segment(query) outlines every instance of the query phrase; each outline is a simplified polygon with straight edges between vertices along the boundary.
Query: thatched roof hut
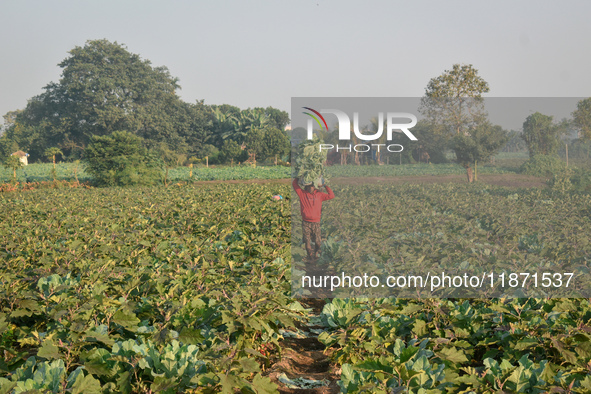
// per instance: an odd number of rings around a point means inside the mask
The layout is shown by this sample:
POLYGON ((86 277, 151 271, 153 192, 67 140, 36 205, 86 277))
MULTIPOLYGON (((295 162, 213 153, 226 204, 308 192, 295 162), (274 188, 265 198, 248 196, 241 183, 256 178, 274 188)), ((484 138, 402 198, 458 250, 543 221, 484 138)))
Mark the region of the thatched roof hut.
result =
POLYGON ((12 153, 11 156, 17 156, 21 162, 25 165, 28 165, 28 161, 27 156, 28 158, 29 154, 22 151, 19 151, 12 153))

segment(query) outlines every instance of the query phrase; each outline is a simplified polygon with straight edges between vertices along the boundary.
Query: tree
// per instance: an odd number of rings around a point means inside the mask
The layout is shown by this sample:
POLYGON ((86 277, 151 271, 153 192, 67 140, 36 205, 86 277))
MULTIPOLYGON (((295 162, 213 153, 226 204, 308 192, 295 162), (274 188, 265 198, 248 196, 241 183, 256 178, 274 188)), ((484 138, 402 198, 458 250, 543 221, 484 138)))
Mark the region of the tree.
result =
POLYGON ((483 162, 499 151, 506 143, 508 139, 507 132, 497 125, 493 125, 488 122, 484 122, 469 130, 465 133, 455 135, 452 139, 450 146, 454 151, 456 155, 457 161, 460 164, 466 169, 468 182, 473 182, 474 176, 472 169, 472 165, 478 161, 483 162))
POLYGON ((286 131, 273 127, 268 127, 263 130, 263 142, 261 152, 261 158, 264 160, 272 158, 276 156, 283 160, 283 157, 289 154, 291 146, 289 138, 285 132, 286 131))
POLYGON ((276 128, 284 132, 286 126, 288 125, 290 121, 288 113, 275 108, 269 106, 265 109, 261 108, 255 108, 254 110, 265 114, 269 120, 268 125, 272 127, 276 128))
POLYGON ((13 155, 9 155, 4 161, 3 166, 7 169, 12 169, 13 171, 13 181, 16 182, 16 171, 24 166, 24 165, 17 156, 13 155))
POLYGON ((169 172, 170 169, 176 167, 178 164, 178 156, 164 143, 158 143, 152 150, 155 156, 157 156, 160 163, 164 168, 165 170, 163 182, 165 186, 168 186, 169 172))
POLYGON ((162 178, 162 160, 150 153, 145 146, 142 138, 126 131, 116 131, 108 136, 91 136, 91 141, 84 152, 85 157, 86 171, 92 175, 98 186, 121 186, 138 184, 143 185, 151 185, 159 182, 162 178))
POLYGON ((62 151, 59 148, 55 147, 50 147, 52 148, 48 148, 45 152, 45 156, 48 160, 52 160, 52 161, 54 168, 56 163, 55 160, 56 155, 63 155, 62 151))
POLYGON ((543 155, 555 155, 560 143, 560 136, 566 133, 567 129, 566 121, 558 124, 553 124, 553 117, 537 112, 528 116, 523 124, 523 132, 522 136, 527 146, 530 157, 540 154, 543 155))
POLYGON ((264 147, 264 137, 265 133, 263 129, 257 128, 251 128, 247 134, 245 138, 244 144, 249 155, 249 160, 251 160, 253 164, 256 163, 256 156, 262 154, 264 147))
POLYGON ((18 144, 14 141, 6 137, 2 136, 1 138, 0 136, 0 157, 5 157, 10 156, 10 155, 18 150, 18 144))
POLYGON ((58 65, 63 69, 59 83, 52 82, 45 87, 43 93, 31 99, 25 109, 16 115, 13 126, 8 128, 7 135, 23 148, 29 150, 33 158, 40 158, 47 147, 56 146, 69 155, 82 151, 94 135, 108 135, 117 130, 128 130, 144 138, 166 143, 176 151, 186 148, 185 141, 179 134, 180 125, 176 122, 178 111, 182 109, 181 101, 176 94, 178 80, 172 77, 166 67, 152 67, 150 61, 141 59, 139 55, 130 53, 124 46, 104 40, 89 41, 82 47, 76 47, 70 51, 70 55, 58 65))
POLYGON ((238 162, 246 160, 245 150, 242 149, 240 145, 236 142, 232 140, 225 140, 220 150, 219 158, 222 163, 238 162))
POLYGON ((478 71, 470 64, 466 65, 454 64, 451 70, 445 70, 443 74, 430 80, 425 91, 425 95, 421 100, 420 112, 424 114, 431 123, 441 126, 441 132, 448 134, 459 134, 483 121, 486 117, 482 95, 489 91, 488 83, 478 75, 478 71))
POLYGON ((591 140, 591 98, 587 98, 582 100, 577 103, 577 109, 572 113, 574 126, 578 129, 579 133, 579 138, 591 140))
POLYGON ((264 111, 258 110, 248 109, 237 112, 233 109, 236 107, 231 107, 225 110, 218 108, 213 108, 214 122, 214 133, 220 147, 224 140, 230 139, 235 141, 240 144, 244 143, 250 131, 254 129, 261 129, 270 126, 270 120, 264 111))
POLYGON ((53 147, 52 148, 48 148, 45 152, 45 157, 53 162, 53 167, 51 172, 54 182, 56 179, 56 170, 55 163, 56 165, 55 158, 57 154, 64 156, 62 152, 59 148, 53 147))

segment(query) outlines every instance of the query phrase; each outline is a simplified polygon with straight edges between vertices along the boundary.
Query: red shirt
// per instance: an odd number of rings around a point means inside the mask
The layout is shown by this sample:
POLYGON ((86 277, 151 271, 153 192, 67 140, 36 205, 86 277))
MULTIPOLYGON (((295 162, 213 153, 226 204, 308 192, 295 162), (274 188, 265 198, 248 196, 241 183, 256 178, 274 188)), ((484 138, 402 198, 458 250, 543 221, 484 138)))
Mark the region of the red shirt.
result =
POLYGON ((320 222, 321 217, 322 201, 333 199, 335 196, 332 190, 327 185, 325 187, 328 193, 319 192, 315 188, 312 193, 309 193, 300 188, 298 182, 294 178, 293 185, 294 189, 298 196, 300 201, 301 214, 304 221, 311 222, 320 222))

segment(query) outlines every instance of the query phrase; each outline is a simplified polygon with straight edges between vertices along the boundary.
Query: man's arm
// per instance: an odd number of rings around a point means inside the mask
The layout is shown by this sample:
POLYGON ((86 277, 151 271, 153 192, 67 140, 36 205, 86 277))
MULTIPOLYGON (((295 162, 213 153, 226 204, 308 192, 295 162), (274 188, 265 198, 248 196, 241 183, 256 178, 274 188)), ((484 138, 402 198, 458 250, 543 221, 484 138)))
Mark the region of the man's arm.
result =
POLYGON ((300 186, 299 185, 299 178, 294 178, 293 183, 292 181, 292 185, 296 192, 299 190, 302 190, 300 186))
POLYGON ((332 199, 335 197, 334 193, 331 188, 326 185, 324 185, 325 188, 327 192, 326 194, 323 194, 323 201, 332 199))

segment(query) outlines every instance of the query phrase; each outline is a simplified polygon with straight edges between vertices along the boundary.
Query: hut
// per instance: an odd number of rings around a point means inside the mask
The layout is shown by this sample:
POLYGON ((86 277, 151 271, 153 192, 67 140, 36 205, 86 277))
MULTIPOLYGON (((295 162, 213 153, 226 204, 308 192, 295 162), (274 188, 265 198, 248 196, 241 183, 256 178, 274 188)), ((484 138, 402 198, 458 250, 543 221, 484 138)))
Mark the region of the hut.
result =
POLYGON ((28 158, 29 154, 22 151, 13 152, 11 156, 17 156, 19 159, 25 166, 28 165, 28 161, 27 156, 28 158))

